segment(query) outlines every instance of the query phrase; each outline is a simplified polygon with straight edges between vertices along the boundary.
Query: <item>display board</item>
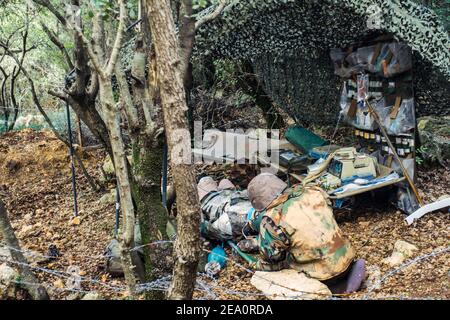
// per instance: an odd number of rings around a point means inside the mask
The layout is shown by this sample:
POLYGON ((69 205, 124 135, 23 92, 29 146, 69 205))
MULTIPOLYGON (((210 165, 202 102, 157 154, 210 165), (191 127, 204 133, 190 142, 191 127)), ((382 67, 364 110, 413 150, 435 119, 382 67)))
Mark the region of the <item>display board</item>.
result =
MULTIPOLYGON (((413 72, 412 53, 410 47, 403 43, 392 40, 363 44, 346 48, 331 49, 330 55, 336 73, 342 80, 342 87, 340 103, 341 116, 346 123, 354 127, 354 134, 358 140, 357 151, 369 154, 377 159, 379 163, 402 174, 399 164, 394 159, 393 154, 394 150, 401 159, 410 176, 415 179, 415 105, 413 87, 413 72), (382 124, 395 148, 395 150, 390 149, 365 101, 366 97, 379 116, 382 124)), ((399 187, 396 199, 398 207, 409 214, 417 208, 417 203, 406 184, 402 183, 399 187)))

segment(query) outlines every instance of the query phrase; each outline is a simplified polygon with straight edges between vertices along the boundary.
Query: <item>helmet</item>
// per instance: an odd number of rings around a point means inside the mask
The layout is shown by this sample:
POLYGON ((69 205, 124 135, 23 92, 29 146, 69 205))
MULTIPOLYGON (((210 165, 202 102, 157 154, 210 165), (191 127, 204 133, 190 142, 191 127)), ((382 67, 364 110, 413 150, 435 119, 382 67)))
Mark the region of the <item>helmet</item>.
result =
POLYGON ((228 179, 223 179, 219 182, 218 189, 221 190, 232 189, 230 190, 236 189, 235 185, 228 179))
POLYGON ((269 173, 262 173, 257 176, 249 183, 248 188, 248 195, 252 205, 258 212, 264 209, 283 192, 288 185, 276 176, 276 175, 269 173))
POLYGON ((199 199, 200 201, 208 194, 213 191, 217 191, 218 187, 217 182, 211 177, 207 176, 202 178, 199 180, 197 187, 199 199))

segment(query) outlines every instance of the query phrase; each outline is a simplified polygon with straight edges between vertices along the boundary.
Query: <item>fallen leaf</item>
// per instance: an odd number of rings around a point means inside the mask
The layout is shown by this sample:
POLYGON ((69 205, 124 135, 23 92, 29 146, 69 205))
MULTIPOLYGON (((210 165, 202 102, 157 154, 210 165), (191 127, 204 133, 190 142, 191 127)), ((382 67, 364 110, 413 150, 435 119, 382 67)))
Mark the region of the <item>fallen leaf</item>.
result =
POLYGON ((78 215, 77 217, 74 217, 70 222, 71 225, 80 225, 81 223, 81 219, 78 215))
POLYGON ((59 279, 55 281, 54 280, 53 284, 56 288, 63 289, 65 286, 62 280, 60 279, 59 279))

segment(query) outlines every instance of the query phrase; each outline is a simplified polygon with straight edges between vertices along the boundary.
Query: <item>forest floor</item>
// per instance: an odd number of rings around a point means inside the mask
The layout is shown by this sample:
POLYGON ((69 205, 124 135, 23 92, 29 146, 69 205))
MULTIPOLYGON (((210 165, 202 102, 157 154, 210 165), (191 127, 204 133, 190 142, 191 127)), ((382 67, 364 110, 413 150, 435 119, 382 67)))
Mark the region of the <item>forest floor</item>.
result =
MULTIPOLYGON (((51 298, 74 299, 79 297, 80 292, 70 290, 67 286, 67 272, 71 265, 82 278, 81 291, 97 291, 105 298, 113 299, 126 297, 123 279, 110 277, 104 270, 104 250, 113 236, 115 216, 114 203, 101 203, 102 193, 92 191, 83 175, 77 169, 77 184, 79 200, 80 219, 73 219, 73 202, 70 169, 70 160, 66 147, 49 132, 36 132, 29 129, 0 136, 0 197, 6 204, 12 224, 20 241, 23 250, 30 250, 38 255, 48 255, 49 247, 56 248, 60 256, 54 259, 40 259, 30 257, 30 262, 39 278, 48 287, 51 298)), ((370 199, 363 205, 357 206, 353 211, 337 214, 337 221, 356 249, 357 256, 366 260, 372 275, 384 276, 394 269, 382 263, 383 259, 389 257, 397 240, 404 240, 418 247, 413 257, 418 257, 449 246, 449 212, 430 213, 409 227, 404 221, 405 215, 388 205, 370 199)), ((419 261, 389 275, 377 289, 370 293, 369 298, 427 298, 450 299, 450 260, 448 253, 419 261)), ((199 277, 212 291, 208 297, 203 290, 195 293, 195 298, 208 298, 212 295, 219 299, 260 299, 264 297, 250 283, 251 274, 242 261, 235 262, 232 258, 217 280, 199 277)), ((419 169, 418 187, 426 202, 432 201, 447 193, 450 182, 450 172, 445 168, 440 167, 431 169, 419 169)), ((101 175, 99 167, 103 162, 104 152, 98 150, 83 153, 83 159, 90 174, 98 180, 101 175)), ((369 292, 365 289, 349 298, 362 298, 369 292)))

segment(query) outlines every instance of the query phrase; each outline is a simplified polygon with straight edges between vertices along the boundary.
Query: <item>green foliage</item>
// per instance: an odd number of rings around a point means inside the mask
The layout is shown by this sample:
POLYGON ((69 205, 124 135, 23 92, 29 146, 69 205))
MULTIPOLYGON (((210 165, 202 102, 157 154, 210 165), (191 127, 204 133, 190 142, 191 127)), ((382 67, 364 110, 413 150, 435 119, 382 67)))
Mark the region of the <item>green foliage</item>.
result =
POLYGON ((227 88, 233 90, 237 85, 237 77, 239 73, 238 63, 232 60, 226 59, 214 60, 215 73, 215 77, 222 87, 227 88))
POLYGON ((415 157, 417 165, 422 165, 427 154, 428 150, 429 149, 425 146, 421 146, 420 148, 416 149, 416 157, 415 157))
POLYGON ((193 8, 194 10, 206 8, 209 4, 209 1, 207 0, 193 0, 193 8))

